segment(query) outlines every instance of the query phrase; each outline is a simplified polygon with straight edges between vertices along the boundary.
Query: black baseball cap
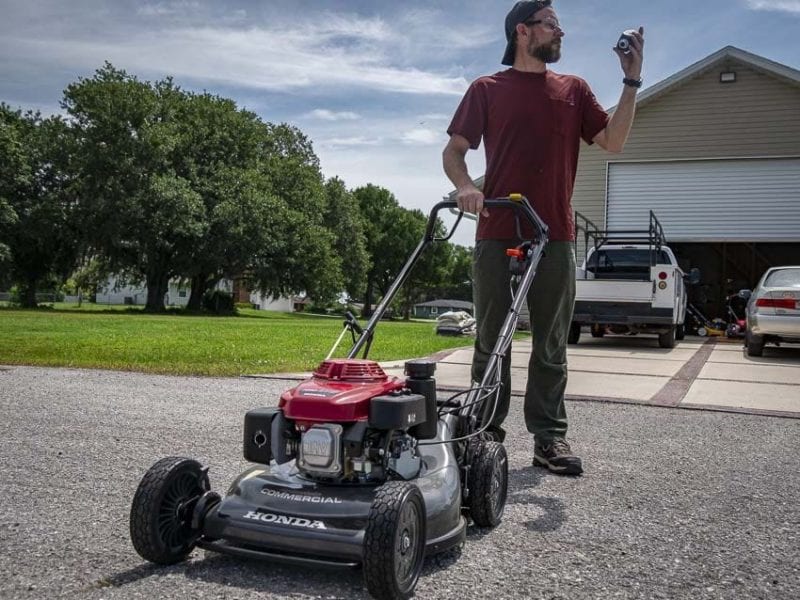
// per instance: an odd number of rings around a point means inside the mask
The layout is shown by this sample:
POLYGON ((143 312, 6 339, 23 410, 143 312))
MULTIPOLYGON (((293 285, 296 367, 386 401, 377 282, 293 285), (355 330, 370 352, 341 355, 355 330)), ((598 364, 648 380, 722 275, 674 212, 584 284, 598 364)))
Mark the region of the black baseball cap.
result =
POLYGON ((551 6, 553 0, 521 0, 516 3, 506 16, 505 23, 505 31, 507 42, 506 49, 501 64, 510 66, 513 65, 515 57, 515 44, 513 40, 513 34, 517 24, 527 21, 533 14, 542 9, 551 6))

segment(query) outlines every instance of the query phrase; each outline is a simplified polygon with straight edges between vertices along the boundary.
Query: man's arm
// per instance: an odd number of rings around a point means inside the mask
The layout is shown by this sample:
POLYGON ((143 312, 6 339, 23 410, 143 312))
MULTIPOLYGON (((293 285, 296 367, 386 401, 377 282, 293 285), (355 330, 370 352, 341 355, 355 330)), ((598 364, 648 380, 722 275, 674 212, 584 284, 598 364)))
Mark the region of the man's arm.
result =
POLYGON ((474 184, 469 174, 465 159, 466 154, 470 147, 469 141, 464 137, 458 134, 452 134, 443 152, 443 165, 445 173, 456 188, 456 199, 459 209, 466 212, 488 216, 488 212, 483 207, 484 195, 474 184))
MULTIPOLYGON (((637 88, 624 85, 619 102, 605 129, 592 138, 594 142, 607 151, 617 153, 622 151, 632 126, 635 110, 637 88)), ((641 79, 641 72, 643 59, 644 31, 642 27, 632 36, 630 53, 626 55, 616 46, 614 50, 620 58, 621 64, 625 78, 637 80, 641 79)))

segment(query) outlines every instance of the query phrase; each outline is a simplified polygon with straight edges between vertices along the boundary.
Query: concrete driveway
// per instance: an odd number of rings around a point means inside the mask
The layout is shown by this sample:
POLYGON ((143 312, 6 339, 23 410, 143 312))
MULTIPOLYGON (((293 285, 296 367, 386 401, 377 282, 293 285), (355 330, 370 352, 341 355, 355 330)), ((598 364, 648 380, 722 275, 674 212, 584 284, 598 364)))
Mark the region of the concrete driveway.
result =
MULTIPOLYGON (((569 377, 567 399, 619 402, 685 408, 718 410, 800 418, 800 346, 767 346, 763 357, 755 358, 746 356, 741 341, 721 338, 688 337, 672 349, 659 348, 655 336, 609 336, 595 339, 583 334, 578 345, 568 346, 569 377)), ((444 390, 462 390, 469 386, 472 348, 467 347, 435 356, 438 362, 436 376, 438 386, 444 390)), ((512 351, 512 395, 523 396, 527 381, 527 362, 531 349, 530 339, 515 342, 512 351)), ((402 375, 402 361, 383 364, 388 373, 402 375)))

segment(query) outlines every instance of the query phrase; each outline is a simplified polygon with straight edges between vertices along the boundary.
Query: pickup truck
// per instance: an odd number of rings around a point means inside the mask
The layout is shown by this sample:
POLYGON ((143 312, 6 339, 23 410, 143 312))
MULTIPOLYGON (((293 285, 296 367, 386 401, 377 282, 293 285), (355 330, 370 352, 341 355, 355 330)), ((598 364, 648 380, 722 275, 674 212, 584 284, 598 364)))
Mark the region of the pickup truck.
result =
POLYGON ((644 333, 658 334, 659 347, 672 349, 676 341, 684 338, 687 301, 685 278, 693 283, 699 279, 699 272, 694 268, 688 277, 680 268, 673 252, 667 245, 661 225, 651 210, 648 230, 600 230, 590 221, 576 212, 576 238, 579 242, 582 231, 585 257, 576 274, 576 299, 568 341, 571 345, 579 342, 582 326, 589 326, 592 337, 602 337, 606 332, 631 334, 644 333))

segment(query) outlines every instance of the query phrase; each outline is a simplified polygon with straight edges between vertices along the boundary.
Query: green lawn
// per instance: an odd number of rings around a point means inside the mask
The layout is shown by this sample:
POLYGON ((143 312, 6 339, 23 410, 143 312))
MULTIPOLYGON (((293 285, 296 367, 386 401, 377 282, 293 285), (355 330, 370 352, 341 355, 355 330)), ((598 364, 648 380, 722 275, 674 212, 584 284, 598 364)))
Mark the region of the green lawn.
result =
MULTIPOLYGON (((243 310, 235 317, 191 316, 179 313, 152 315, 133 309, 84 304, 82 308, 56 304, 54 309, 24 310, 0 307, 0 364, 7 364, 116 369, 170 374, 226 376, 246 374, 290 372, 312 370, 326 356, 342 329, 342 318, 337 318, 243 310)), ((369 358, 381 361, 426 356, 447 348, 471 345, 472 339, 435 335, 433 322, 393 322, 383 321, 377 328, 369 358)), ((348 333, 335 356, 344 356, 350 348, 348 333)))

